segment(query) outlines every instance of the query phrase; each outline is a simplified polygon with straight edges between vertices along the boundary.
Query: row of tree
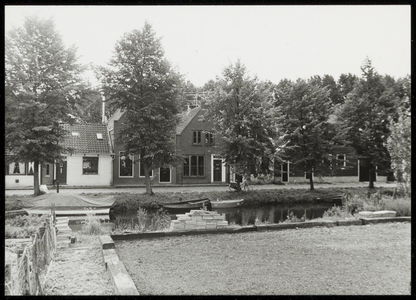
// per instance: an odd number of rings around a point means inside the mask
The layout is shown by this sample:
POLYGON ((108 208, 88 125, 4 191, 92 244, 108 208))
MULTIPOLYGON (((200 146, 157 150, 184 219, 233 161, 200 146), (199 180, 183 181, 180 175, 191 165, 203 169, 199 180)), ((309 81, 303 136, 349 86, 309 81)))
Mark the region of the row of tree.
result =
MULTIPOLYGON (((361 77, 343 73, 336 82, 332 76, 315 76, 307 80, 283 80, 276 84, 261 81, 249 75, 244 65, 240 61, 225 68, 221 76, 198 88, 184 78, 164 57, 164 50, 150 24, 146 23, 143 29, 126 33, 116 44, 114 54, 108 66, 96 68, 96 74, 102 84, 99 91, 81 81, 82 66, 77 63, 76 47, 65 47, 51 20, 41 20, 36 17, 27 17, 23 27, 12 30, 6 37, 5 59, 6 115, 6 151, 12 160, 35 161, 35 194, 39 193, 37 171, 40 163, 52 163, 61 160, 61 153, 71 153, 71 149, 64 149, 62 144, 65 134, 60 124, 79 122, 100 122, 101 92, 107 97, 109 113, 121 108, 126 112, 123 127, 116 139, 128 153, 140 154, 140 160, 145 170, 147 193, 152 194, 149 170, 182 162, 176 155, 172 135, 179 120, 178 116, 183 106, 188 100, 187 92, 204 92, 210 94, 209 113, 223 142, 222 154, 228 164, 233 166, 236 173, 243 176, 273 173, 274 162, 287 160, 304 167, 306 172, 318 174, 327 172, 333 146, 351 144, 358 153, 369 158, 371 168, 388 169, 392 161, 399 180, 409 180, 410 172, 410 131, 410 77, 399 79, 378 75, 367 58, 363 65, 361 77), (400 144, 409 141, 409 147, 404 151, 400 144)), ((369 185, 373 188, 373 177, 369 185)))

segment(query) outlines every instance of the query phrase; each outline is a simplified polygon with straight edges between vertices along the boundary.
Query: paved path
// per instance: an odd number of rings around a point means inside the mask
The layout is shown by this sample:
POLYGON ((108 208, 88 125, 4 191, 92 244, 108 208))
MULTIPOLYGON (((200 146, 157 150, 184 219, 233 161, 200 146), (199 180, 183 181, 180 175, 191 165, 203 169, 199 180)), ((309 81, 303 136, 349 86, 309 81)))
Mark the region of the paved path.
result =
MULTIPOLYGON (((106 194, 115 193, 145 193, 145 187, 136 187, 116 188, 112 187, 108 188, 66 188, 60 188, 60 193, 73 193, 77 194, 86 193, 102 193, 106 194)), ((181 192, 200 191, 200 192, 211 191, 229 191, 228 186, 200 185, 202 186, 171 186, 163 187, 157 186, 153 187, 153 191, 156 193, 181 192)), ((252 185, 253 189, 257 190, 272 189, 309 189, 309 184, 289 184, 287 185, 252 185)), ((360 183, 341 183, 327 184, 315 183, 315 189, 328 188, 362 187, 368 187, 368 182, 360 183)), ((26 190, 6 190, 5 195, 24 195, 33 194, 33 189, 28 189, 26 190)), ((376 182, 375 187, 387 187, 392 188, 396 187, 396 183, 387 183, 376 182)), ((57 193, 55 188, 50 188, 48 193, 57 193)))

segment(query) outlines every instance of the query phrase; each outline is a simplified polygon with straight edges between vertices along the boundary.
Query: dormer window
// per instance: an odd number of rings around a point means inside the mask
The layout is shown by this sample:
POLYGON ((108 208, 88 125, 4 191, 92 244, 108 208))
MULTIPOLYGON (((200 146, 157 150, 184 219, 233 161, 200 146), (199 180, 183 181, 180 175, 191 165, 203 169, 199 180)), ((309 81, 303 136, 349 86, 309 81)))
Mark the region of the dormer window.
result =
POLYGON ((102 133, 97 133, 97 138, 98 140, 102 140, 103 138, 103 137, 102 133))
POLYGON ((206 132, 205 135, 205 144, 208 145, 213 145, 214 143, 214 137, 213 133, 209 132, 206 132))
POLYGON ((193 131, 193 144, 199 145, 197 144, 202 144, 202 131, 193 131))

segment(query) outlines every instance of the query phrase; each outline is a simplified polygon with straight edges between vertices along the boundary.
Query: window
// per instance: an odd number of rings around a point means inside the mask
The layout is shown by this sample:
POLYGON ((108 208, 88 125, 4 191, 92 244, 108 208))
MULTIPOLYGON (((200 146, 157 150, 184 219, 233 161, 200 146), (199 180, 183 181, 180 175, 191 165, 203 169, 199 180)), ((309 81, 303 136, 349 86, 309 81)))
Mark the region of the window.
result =
MULTIPOLYGON (((145 177, 145 173, 143 165, 140 161, 139 163, 139 177, 145 177)), ((149 176, 152 177, 153 177, 153 170, 150 170, 149 172, 149 176)))
POLYGON ((202 139, 201 138, 202 132, 200 131, 193 131, 193 144, 200 144, 202 143, 202 139))
POLYGON ((336 157, 336 161, 337 159, 336 165, 342 169, 344 169, 346 166, 346 155, 342 154, 337 154, 336 157))
POLYGON ((209 132, 206 132, 205 135, 205 144, 208 145, 213 145, 214 143, 214 137, 213 133, 209 132))
POLYGON ((6 175, 26 175, 26 164, 21 162, 15 162, 7 165, 6 171, 6 175))
POLYGON ((99 158, 97 157, 83 157, 83 174, 86 175, 98 175, 98 162, 99 158))
POLYGON ((48 163, 46 166, 46 174, 45 175, 46 177, 50 177, 50 166, 48 163))
POLYGON ((31 162, 27 164, 28 166, 27 171, 28 169, 28 175, 34 175, 34 162, 31 162))
POLYGON ((186 158, 185 156, 184 167, 184 177, 200 177, 205 175, 204 170, 205 163, 204 162, 204 156, 187 156, 186 158))
POLYGON ((125 152, 119 152, 119 177, 133 177, 133 166, 134 156, 132 155, 125 155, 125 152))

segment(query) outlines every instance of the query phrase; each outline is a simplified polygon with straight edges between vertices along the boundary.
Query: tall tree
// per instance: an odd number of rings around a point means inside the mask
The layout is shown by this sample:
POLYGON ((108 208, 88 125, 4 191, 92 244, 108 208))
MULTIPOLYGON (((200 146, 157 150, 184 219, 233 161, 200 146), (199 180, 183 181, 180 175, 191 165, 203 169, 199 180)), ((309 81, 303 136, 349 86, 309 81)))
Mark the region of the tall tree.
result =
POLYGON ((358 154, 367 157, 369 166, 369 188, 374 188, 374 175, 376 170, 381 171, 389 169, 390 161, 390 157, 385 145, 389 135, 388 122, 389 116, 395 116, 396 110, 394 96, 390 94, 384 85, 382 78, 373 68, 370 60, 367 57, 361 67, 362 73, 361 78, 355 82, 354 89, 349 93, 345 102, 338 111, 338 120, 348 128, 346 134, 347 138, 352 144, 358 154))
MULTIPOLYGON (((411 173, 411 119, 410 106, 404 105, 399 108, 397 121, 390 117, 389 128, 391 132, 386 144, 388 150, 391 157, 391 166, 394 171, 395 175, 397 181, 402 184, 406 193, 410 193, 411 173)), ((410 102, 408 97, 405 101, 410 102)))
POLYGON ((340 91, 340 87, 331 75, 330 75, 325 74, 322 78, 319 76, 314 76, 310 79, 315 83, 313 84, 317 84, 322 87, 326 87, 329 92, 329 98, 330 98, 333 105, 335 105, 343 102, 342 96, 340 91))
POLYGON ((354 89, 354 85, 358 77, 349 73, 347 74, 341 74, 339 80, 338 78, 337 84, 340 95, 340 103, 344 103, 346 99, 348 94, 354 89))
POLYGON ((34 162, 34 189, 35 195, 39 195, 39 179, 38 172, 40 163, 51 163, 61 159, 61 153, 67 153, 72 150, 64 148, 61 143, 66 133, 61 127, 60 123, 72 123, 77 114, 76 105, 79 100, 79 75, 83 69, 77 63, 76 50, 74 46, 66 48, 60 35, 56 30, 52 20, 44 20, 31 16, 26 18, 23 27, 13 29, 7 34, 5 42, 5 136, 6 152, 13 155, 5 157, 10 161, 34 162))
POLYGON ((318 175, 324 174, 329 170, 330 162, 330 155, 334 145, 344 143, 344 139, 341 131, 330 121, 331 109, 332 104, 328 88, 324 87, 319 83, 317 83, 316 78, 308 81, 299 79, 295 82, 284 80, 279 83, 276 90, 276 99, 275 104, 279 109, 282 120, 279 127, 280 136, 278 146, 279 150, 279 154, 283 159, 288 160, 298 168, 302 169, 309 175, 310 181, 310 189, 314 190, 313 174, 318 175))
POLYGON ((110 68, 101 68, 103 88, 108 99, 117 107, 125 110, 125 118, 120 131, 116 137, 116 142, 122 144, 127 154, 136 154, 141 155, 139 159, 144 168, 147 194, 153 194, 149 173, 154 169, 173 164, 178 161, 175 156, 174 130, 178 122, 179 107, 177 98, 180 84, 180 77, 164 57, 164 51, 160 41, 150 24, 146 22, 142 30, 134 30, 126 34, 116 43, 114 55, 110 62, 110 68))
MULTIPOLYGON (((256 78, 252 78, 247 75, 245 66, 238 61, 235 65, 231 65, 223 71, 223 77, 217 79, 217 83, 213 85, 214 90, 210 97, 212 100, 209 109, 209 113, 213 120, 216 132, 219 133, 222 139, 222 154, 227 165, 231 166, 236 174, 242 176, 265 174, 271 173, 275 148, 273 141, 276 135, 276 125, 274 115, 274 110, 272 105, 270 87, 266 84, 260 84, 256 78)), ((237 179, 237 190, 240 190, 240 183, 237 179)))

